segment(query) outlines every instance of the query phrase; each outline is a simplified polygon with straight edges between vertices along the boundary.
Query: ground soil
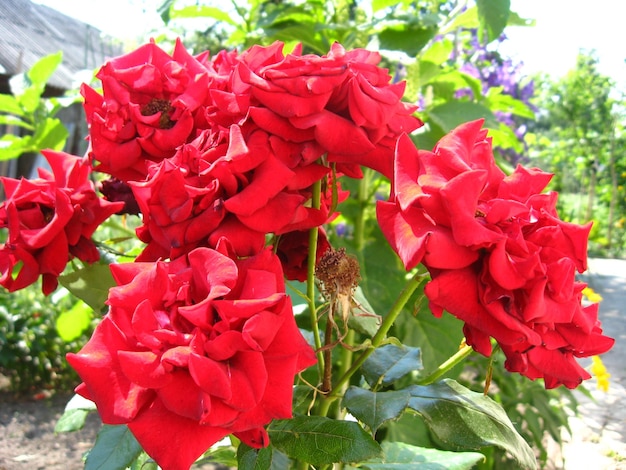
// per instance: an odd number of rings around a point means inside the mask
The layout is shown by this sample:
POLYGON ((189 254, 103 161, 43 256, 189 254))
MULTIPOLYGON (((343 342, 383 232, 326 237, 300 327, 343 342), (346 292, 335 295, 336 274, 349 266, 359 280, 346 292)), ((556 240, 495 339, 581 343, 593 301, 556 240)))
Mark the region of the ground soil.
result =
MULTIPOLYGON (((602 358, 612 376, 610 390, 606 393, 596 389, 593 379, 585 383, 594 399, 578 394, 581 404, 578 415, 570 417, 571 434, 564 432, 565 445, 562 449, 553 444, 551 448, 548 470, 626 470, 626 261, 610 260, 591 260, 589 272, 586 279, 593 288, 605 298, 601 305, 600 316, 606 334, 616 339, 616 346, 602 358)), ((71 433, 54 434, 54 428, 71 394, 62 394, 49 397, 25 397, 17 398, 2 390, 3 384, 0 376, 0 470, 78 470, 83 468, 83 456, 93 445, 100 423, 96 412, 89 415, 84 429, 71 433)), ((203 465, 203 470, 210 468, 203 465)))

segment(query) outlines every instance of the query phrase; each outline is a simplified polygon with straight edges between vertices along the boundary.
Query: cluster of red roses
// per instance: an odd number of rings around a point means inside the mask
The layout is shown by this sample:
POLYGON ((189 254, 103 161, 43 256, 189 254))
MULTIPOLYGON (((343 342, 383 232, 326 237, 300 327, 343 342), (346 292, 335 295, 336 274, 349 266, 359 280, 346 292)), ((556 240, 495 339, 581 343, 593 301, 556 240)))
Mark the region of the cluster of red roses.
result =
MULTIPOLYGON (((280 42, 268 47, 254 47, 242 53, 222 51, 211 59, 207 52, 192 57, 178 41, 171 56, 151 42, 104 65, 97 75, 102 83, 102 94, 84 84, 82 91, 90 133, 90 158, 96 171, 110 175, 101 188, 108 202, 98 198, 89 182, 89 197, 104 207, 82 232, 87 241, 97 225, 114 212, 142 213, 137 237, 147 245, 134 263, 111 266, 117 286, 109 291, 109 311, 85 347, 67 359, 84 381, 76 391, 95 402, 105 424, 127 424, 147 452, 165 469, 186 468, 213 443, 231 433, 254 448, 268 444, 264 427, 273 419, 290 417, 293 376, 316 361, 312 350, 298 331, 283 278, 306 279, 308 229, 320 229, 319 256, 329 246, 321 226, 333 217, 334 204, 348 195, 337 187, 338 174, 360 177, 363 164, 391 177, 395 144, 400 134, 413 131, 422 124, 413 114, 415 107, 401 102, 405 84, 391 84, 388 72, 378 66, 380 55, 362 50, 346 51, 336 43, 326 56, 283 54, 280 42), (320 201, 312 202, 313 186, 320 181, 320 201), (267 244, 269 234, 277 245, 277 255, 267 244)), ((11 193, 5 207, 19 206, 21 210, 8 226, 13 244, 2 247, 14 263, 2 271, 9 286, 14 266, 29 239, 19 227, 26 225, 33 232, 51 231, 47 217, 52 215, 55 227, 68 227, 66 217, 57 222, 60 200, 39 201, 30 192, 17 202, 11 193)), ((39 273, 55 281, 70 257, 67 251, 55 253, 55 270, 49 270, 48 238, 34 247, 39 264, 28 265, 28 277, 14 289, 33 283, 39 273)), ((86 161, 59 152, 57 159, 65 166, 78 165, 88 171, 86 161)), ((72 205, 76 213, 95 212, 79 200, 72 205)), ((84 257, 68 241, 72 254, 93 263, 97 256, 84 257)), ((70 197, 83 188, 69 185, 70 197)), ((59 186, 64 184, 62 174, 55 172, 59 186)))
POLYGON ((67 357, 84 382, 76 391, 96 403, 104 423, 127 424, 147 452, 165 469, 186 468, 215 441, 231 433, 255 448, 268 444, 264 426, 275 418, 290 418, 293 376, 315 362, 315 356, 296 326, 283 278, 304 280, 309 229, 320 230, 318 257, 329 246, 321 226, 333 219, 335 202, 348 196, 338 188, 337 176, 360 177, 364 165, 393 180, 390 201, 377 204, 380 227, 409 270, 422 261, 433 277, 425 290, 435 315, 447 310, 464 321, 468 343, 483 354, 491 354, 491 336, 498 341, 508 358, 507 368, 532 378, 545 377, 546 386, 575 386, 588 375, 572 358, 605 352, 613 342, 600 333, 596 306, 581 307, 581 287, 573 275, 585 269, 587 228, 564 223, 555 215, 555 194, 541 194, 550 175, 521 167, 507 177, 497 167, 480 121, 462 126, 444 138, 432 152, 418 152, 407 135, 422 125, 413 106, 402 102, 404 83, 391 84, 388 72, 378 66, 380 55, 362 50, 346 51, 336 43, 325 56, 282 53, 282 43, 236 52, 190 55, 178 41, 171 56, 152 43, 107 63, 98 73, 103 94, 85 85, 82 89, 90 132, 89 160, 53 152, 45 152, 54 172, 34 181, 3 179, 8 199, 0 206, 0 228, 8 228, 8 239, 0 248, 0 284, 14 291, 33 283, 41 273, 45 294, 51 292, 71 255, 90 263, 99 258, 91 237, 97 226, 114 212, 142 213, 137 237, 147 245, 135 262, 110 267, 117 285, 109 291, 109 310, 85 348, 67 357), (107 200, 98 197, 87 175, 93 169, 111 176, 101 187, 107 200))
POLYGON ((598 305, 581 306, 583 284, 575 281, 575 273, 587 270, 587 240, 591 224, 581 226, 560 221, 555 210, 557 193, 541 193, 552 176, 539 170, 519 166, 508 177, 496 166, 490 142, 480 120, 460 126, 441 140, 432 152, 418 151, 407 137, 400 138, 396 152, 392 191, 389 201, 377 203, 377 214, 381 229, 408 270, 423 262, 432 277, 425 290, 433 314, 440 315, 446 310, 465 322, 464 331, 468 344, 488 357, 492 350, 490 338, 495 339, 507 357, 505 365, 509 371, 518 372, 532 379, 543 378, 548 389, 562 384, 572 389, 591 376, 574 359, 605 353, 615 341, 603 335, 598 318, 598 305))
POLYGON ((91 168, 87 158, 80 159, 63 153, 47 150, 43 152, 53 172, 38 168, 39 178, 30 180, 2 177, 6 200, 0 205, 0 228, 8 229, 8 233, 0 249, 0 285, 12 292, 29 286, 42 277, 42 292, 47 295, 54 291, 58 284, 57 278, 64 270, 71 255, 85 262, 92 263, 99 260, 100 255, 91 237, 98 226, 111 215, 122 209, 124 203, 107 201, 97 196, 93 183, 89 179, 91 168))

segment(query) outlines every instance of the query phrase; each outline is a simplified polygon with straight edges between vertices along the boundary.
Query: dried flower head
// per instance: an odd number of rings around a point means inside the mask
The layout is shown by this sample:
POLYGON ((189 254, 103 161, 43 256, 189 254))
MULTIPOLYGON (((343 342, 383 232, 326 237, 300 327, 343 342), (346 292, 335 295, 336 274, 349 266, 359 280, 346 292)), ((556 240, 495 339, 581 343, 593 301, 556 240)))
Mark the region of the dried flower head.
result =
POLYGON ((323 294, 327 297, 332 297, 336 295, 345 296, 351 296, 353 291, 358 285, 360 278, 360 268, 357 260, 354 256, 346 254, 345 249, 341 248, 337 250, 329 249, 321 258, 316 267, 315 274, 320 283, 323 294))

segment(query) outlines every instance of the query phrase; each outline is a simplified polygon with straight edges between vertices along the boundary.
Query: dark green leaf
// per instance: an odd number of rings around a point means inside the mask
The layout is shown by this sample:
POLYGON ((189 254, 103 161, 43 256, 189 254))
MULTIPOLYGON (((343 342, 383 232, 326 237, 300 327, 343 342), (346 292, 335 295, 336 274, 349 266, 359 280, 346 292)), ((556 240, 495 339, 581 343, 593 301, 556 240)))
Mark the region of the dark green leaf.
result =
POLYGON ((510 11, 510 0, 476 0, 483 38, 485 33, 488 40, 490 42, 498 38, 502 33, 507 24, 510 11))
POLYGON ((171 18, 170 16, 170 12, 176 0, 166 0, 158 7, 157 11, 161 18, 165 24, 166 25, 168 24, 171 18))
POLYGON ((402 345, 400 347, 393 344, 388 344, 376 349, 366 360, 363 364, 362 369, 363 374, 368 383, 373 387, 380 384, 384 385, 388 385, 403 377, 409 373, 418 370, 422 368, 421 355, 421 349, 402 345))
POLYGON ((89 410, 76 409, 68 410, 64 412, 57 422, 54 429, 55 433, 67 432, 71 432, 79 430, 83 428, 85 424, 86 418, 89 413, 89 410))
POLYGON ((537 466, 534 454, 527 442, 521 437, 500 405, 484 394, 471 391, 454 381, 447 379, 428 386, 412 386, 405 389, 411 393, 409 407, 421 414, 437 439, 444 445, 453 450, 479 449, 486 446, 497 446, 511 454, 522 468, 531 469, 537 466))
POLYGON ((342 404, 354 416, 369 427, 374 434, 382 424, 390 420, 396 419, 403 413, 409 402, 410 394, 406 391, 402 390, 398 391, 376 392, 352 386, 347 390, 343 399, 342 404))
POLYGON ((237 452, 237 468, 240 470, 281 470, 289 468, 290 461, 286 455, 271 446, 260 449, 254 449, 242 443, 239 446, 237 452))
POLYGON ((94 446, 87 456, 85 464, 85 470, 124 470, 138 457, 142 450, 142 448, 126 425, 113 426, 104 424, 98 433, 94 446))
POLYGON ((116 285, 111 273, 108 265, 104 264, 95 263, 84 268, 59 277, 59 282, 73 294, 94 309, 94 311, 99 312, 104 308, 104 302, 107 301, 109 288, 116 285))
POLYGON ((84 428, 85 420, 89 412, 97 410, 96 409, 95 403, 82 397, 82 396, 75 394, 69 401, 66 406, 63 414, 60 418, 55 427, 55 432, 71 432, 84 428))
POLYGON ((373 458, 381 454, 381 449, 378 443, 355 422, 339 421, 323 417, 313 416, 299 416, 289 420, 277 420, 270 425, 268 432, 273 446, 288 455, 289 457, 316 465, 357 462, 373 458))
POLYGON ((385 470, 389 469, 406 470, 418 469, 421 470, 470 470, 478 463, 484 460, 484 454, 473 452, 452 452, 414 446, 399 442, 384 442, 382 445, 384 453, 384 458, 369 462, 364 463, 359 467, 370 470, 385 470))

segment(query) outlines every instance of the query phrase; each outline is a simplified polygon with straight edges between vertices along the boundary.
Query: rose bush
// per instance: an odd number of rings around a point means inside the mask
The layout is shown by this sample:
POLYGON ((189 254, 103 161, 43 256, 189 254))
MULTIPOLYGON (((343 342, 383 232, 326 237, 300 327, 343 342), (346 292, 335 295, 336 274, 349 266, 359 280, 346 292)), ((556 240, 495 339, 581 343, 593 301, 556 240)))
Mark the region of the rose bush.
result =
MULTIPOLYGON (((288 466, 325 468, 336 463, 393 464, 398 453, 409 453, 413 461, 447 465, 459 457, 469 467, 484 458, 472 451, 494 444, 510 454, 523 468, 535 468, 536 457, 497 403, 450 380, 435 381, 474 350, 490 356, 493 338, 507 357, 506 368, 551 387, 575 387, 589 376, 575 359, 606 352, 614 341, 602 334, 595 305, 582 306, 582 285, 574 276, 586 269, 586 243, 589 227, 565 223, 558 218, 555 193, 542 193, 551 176, 539 170, 519 167, 508 176, 497 166, 483 121, 467 122, 445 136, 431 152, 418 150, 409 134, 423 126, 414 105, 403 102, 404 82, 392 83, 378 53, 332 45, 327 55, 303 54, 301 45, 285 55, 282 43, 229 52, 189 54, 178 40, 171 56, 152 42, 107 63, 99 72, 103 94, 86 85, 82 88, 90 134, 88 156, 83 159, 60 153, 46 153, 54 170, 33 181, 4 179, 8 198, 0 207, 0 219, 9 236, 0 249, 1 283, 13 291, 34 282, 41 273, 44 293, 51 293, 71 255, 85 262, 62 284, 93 307, 109 306, 88 344, 67 359, 83 379, 76 392, 96 405, 104 423, 128 429, 133 435, 114 449, 141 448, 165 470, 186 469, 224 437, 231 435, 240 468, 288 466), (443 361, 428 360, 433 373, 422 372, 420 348, 404 346, 389 334, 403 311, 410 322, 420 308, 423 265, 431 277, 424 291, 435 317, 448 311, 464 323, 443 361), (98 270, 92 263, 100 256, 90 236, 101 222, 113 214, 140 214, 134 235, 139 247, 126 256, 102 244, 109 262, 115 254, 135 259, 98 270), (395 421, 418 413, 438 441, 461 453, 451 454, 384 439, 377 429, 386 425, 393 436, 395 421), (397 267, 388 250, 364 250, 369 202, 375 199, 379 228, 409 274, 397 267), (337 238, 343 208, 355 227, 337 238), (406 284, 394 301, 380 286, 406 284), (101 199, 88 178, 103 177, 101 199), (379 200, 387 177, 391 180, 389 200, 379 200), (359 256, 346 252, 353 235, 359 256), (449 419, 432 420, 433 406, 449 419), (98 283, 97 289, 76 288, 81 284, 98 283), (347 411, 359 422, 344 420, 347 411), (466 412, 478 419, 458 419, 466 412), (467 345, 457 348, 464 334, 467 345)), ((89 466, 111 447, 105 432, 87 458, 89 466)), ((138 450, 120 458, 120 469, 139 464, 138 450)))

